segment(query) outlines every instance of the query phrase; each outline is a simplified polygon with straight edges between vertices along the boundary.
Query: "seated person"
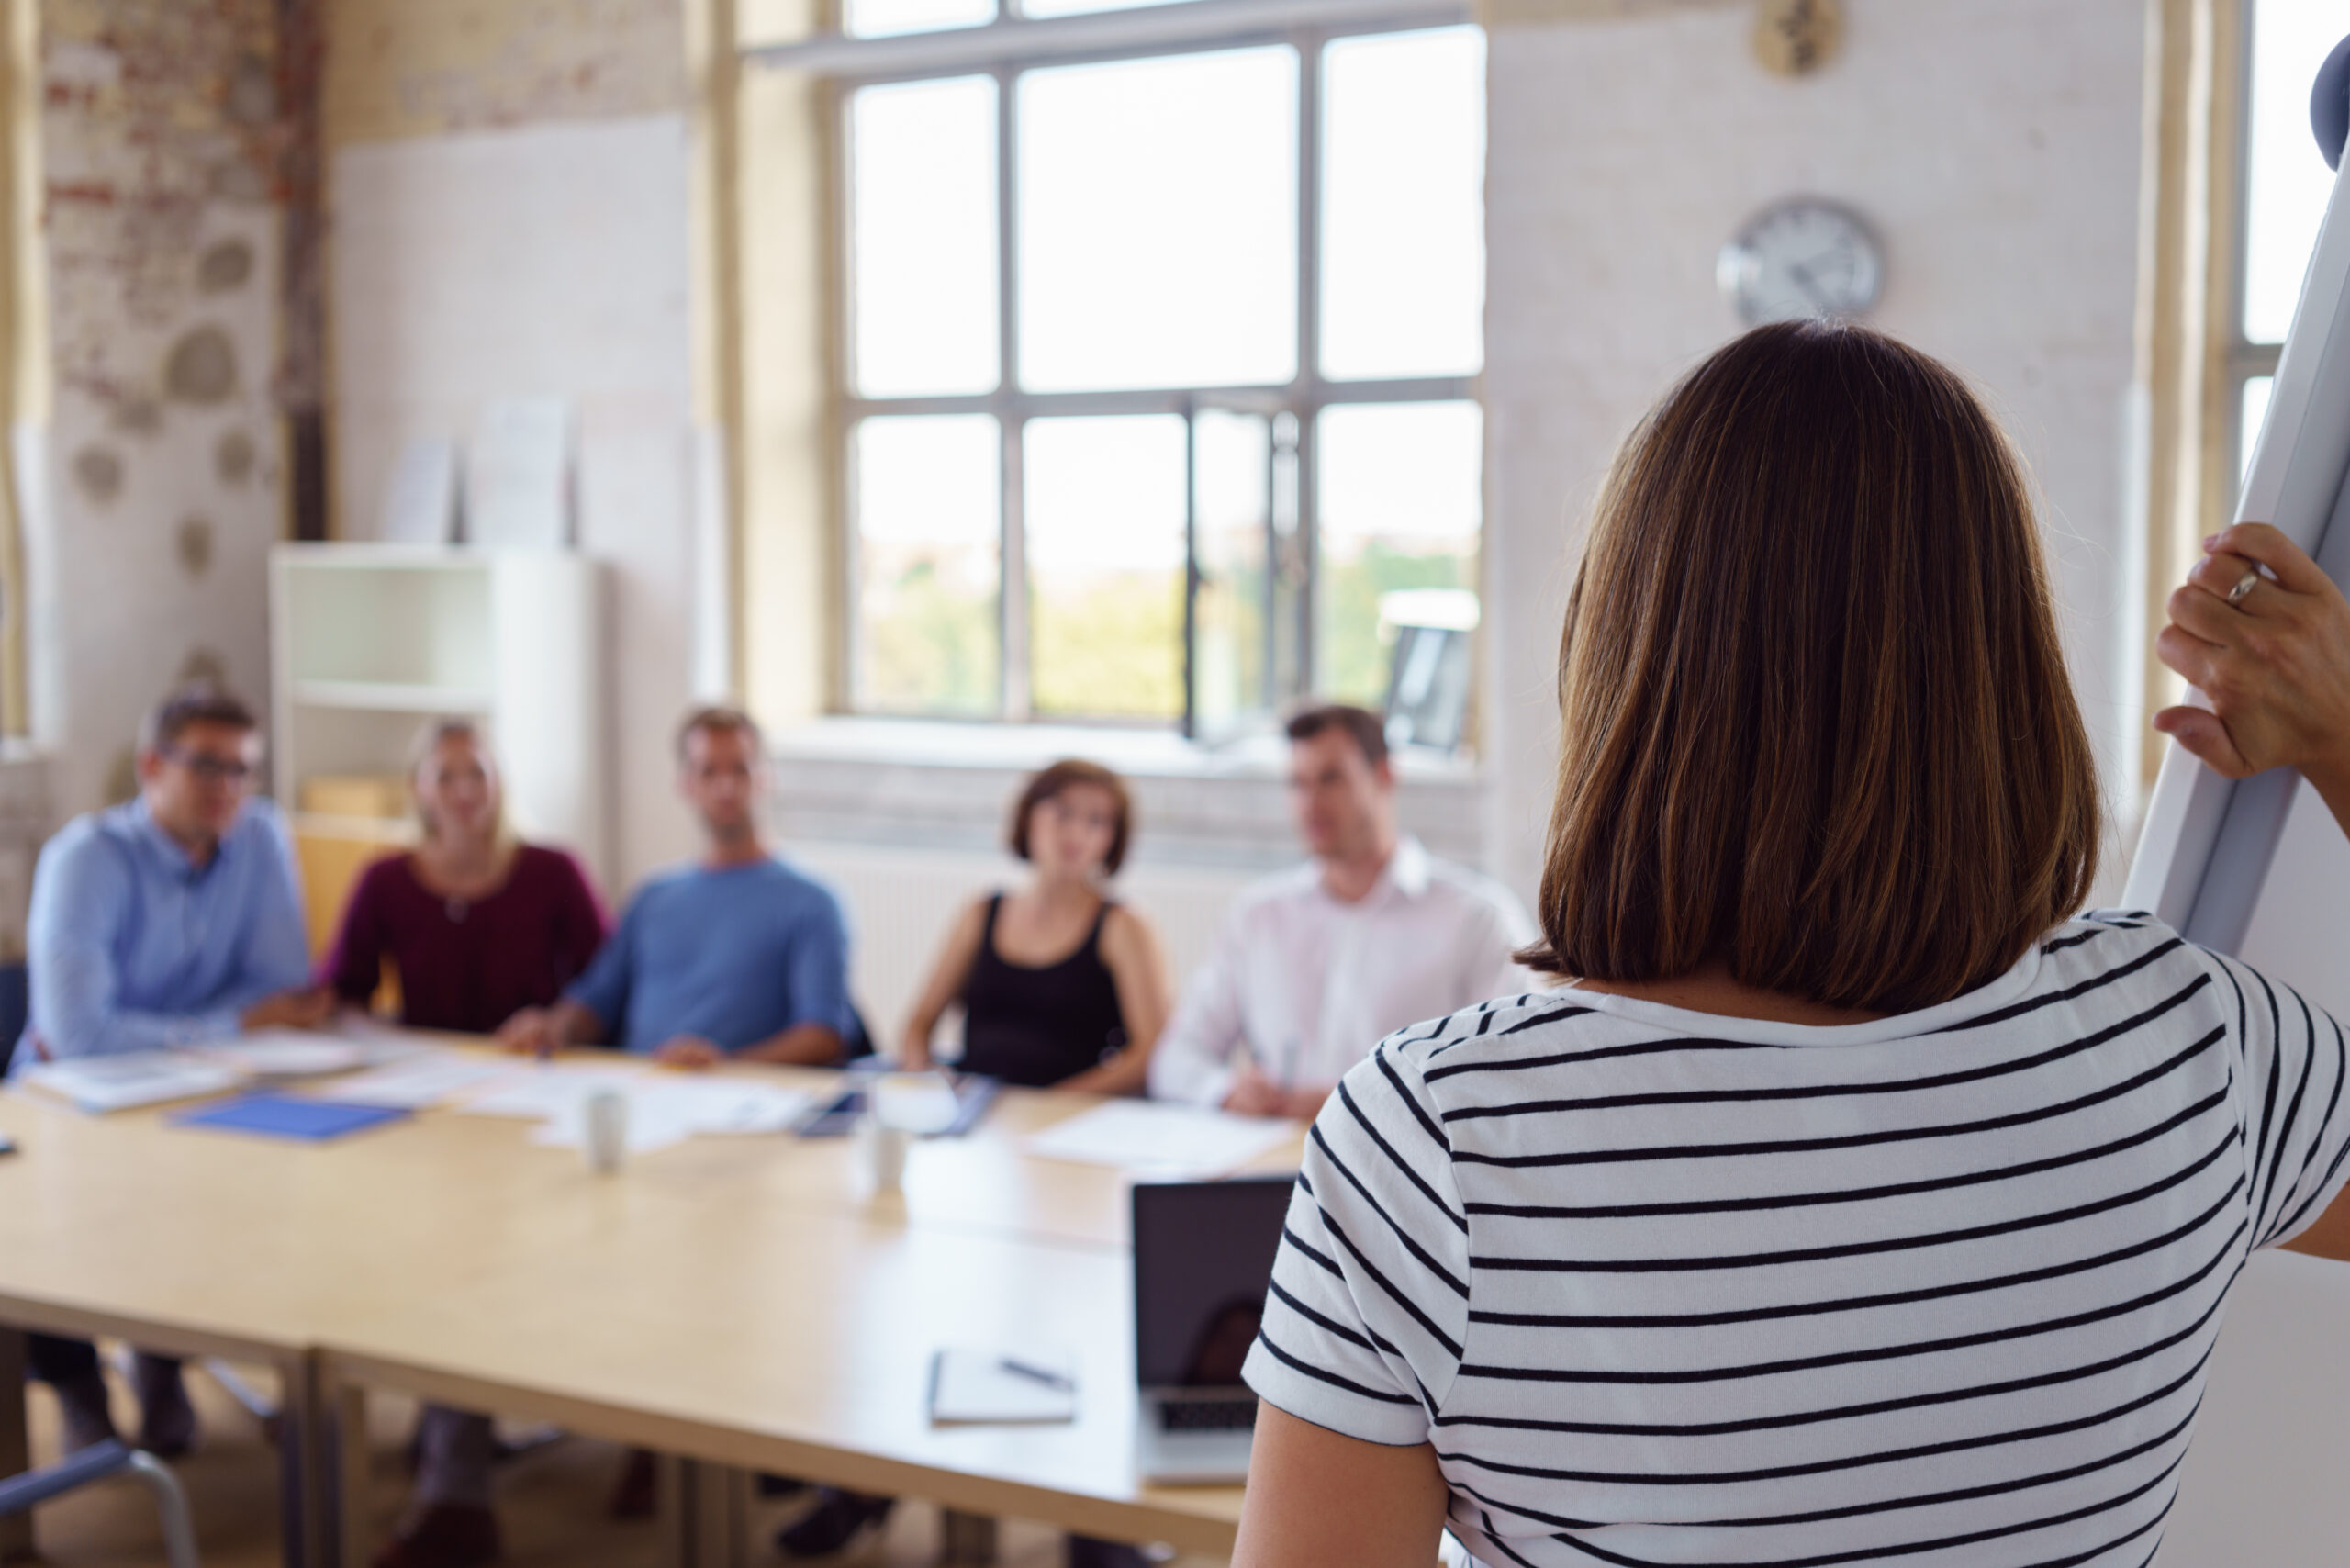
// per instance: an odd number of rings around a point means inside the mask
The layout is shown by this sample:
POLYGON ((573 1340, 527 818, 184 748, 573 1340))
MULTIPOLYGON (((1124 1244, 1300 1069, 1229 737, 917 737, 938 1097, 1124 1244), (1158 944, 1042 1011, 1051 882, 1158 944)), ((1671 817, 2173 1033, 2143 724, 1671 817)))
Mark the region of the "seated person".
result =
POLYGON ((760 733, 750 717, 731 708, 703 708, 688 716, 677 737, 680 792, 693 810, 707 846, 699 863, 655 877, 630 901, 612 936, 588 970, 551 1008, 523 1008, 498 1031, 510 1048, 543 1052, 575 1045, 606 1043, 677 1067, 702 1067, 728 1058, 826 1066, 840 1061, 855 1031, 847 988, 847 935, 842 909, 832 891, 778 859, 763 840, 756 815, 768 778, 760 733))
POLYGON ((1536 931, 1518 901, 1491 879, 1437 859, 1397 827, 1394 778, 1381 720, 1358 706, 1327 705, 1299 711, 1290 722, 1289 787, 1297 826, 1313 861, 1259 883, 1240 896, 1209 959, 1188 983, 1148 1067, 1151 1094, 1255 1115, 1315 1116, 1340 1077, 1389 1032, 1493 998, 1534 989, 1533 980, 1511 957, 1536 931))
POLYGON ((1116 774, 1093 763, 1066 759, 1030 778, 1014 806, 1008 840, 1012 852, 1034 868, 1026 887, 978 899, 964 911, 950 932, 902 1036, 902 1062, 915 1071, 930 1065, 930 1036, 947 1004, 959 1000, 965 1010, 962 1070, 1020 1085, 1108 1094, 1138 1094, 1169 1002, 1163 958, 1149 923, 1104 891, 1129 849, 1132 813, 1127 791, 1116 774))
MULTIPOLYGON (((420 735, 408 780, 422 833, 416 849, 378 858, 359 878, 320 976, 344 1003, 364 1008, 378 991, 386 959, 397 974, 401 1024, 416 1028, 489 1035, 521 1008, 549 1004, 585 970, 608 933, 607 916, 576 860, 560 850, 518 842, 506 829, 498 769, 476 723, 458 718, 432 722, 420 735)), ((489 1417, 428 1405, 420 1417, 416 1498, 397 1536, 375 1558, 376 1568, 461 1568, 495 1560, 502 1549, 490 1499, 496 1436, 489 1417)))
MULTIPOLYGON (((160 1049, 274 1025, 307 1028, 325 1021, 333 999, 310 988, 306 934, 290 840, 275 809, 249 796, 263 747, 253 713, 231 695, 194 689, 168 700, 143 725, 135 757, 140 793, 127 803, 75 817, 43 846, 35 872, 28 932, 29 1023, 14 1056, 17 1063, 160 1049)), ((28 1334, 29 1370, 55 1389, 62 1407, 68 1450, 115 1437, 100 1362, 88 1341, 28 1334)), ((192 1445, 196 1424, 176 1359, 139 1353, 133 1370, 142 1411, 139 1446, 171 1458, 192 1445)))

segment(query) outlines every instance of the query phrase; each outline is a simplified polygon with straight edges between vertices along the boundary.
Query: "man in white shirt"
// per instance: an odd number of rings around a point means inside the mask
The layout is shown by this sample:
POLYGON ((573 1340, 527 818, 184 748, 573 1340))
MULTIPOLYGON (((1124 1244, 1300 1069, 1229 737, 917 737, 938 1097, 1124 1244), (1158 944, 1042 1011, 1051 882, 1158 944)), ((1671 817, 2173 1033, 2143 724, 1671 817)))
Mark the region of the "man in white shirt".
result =
POLYGON ((1344 1073, 1394 1029, 1539 985, 1510 956, 1534 938, 1534 927, 1518 901, 1492 879, 1438 859, 1397 827, 1394 778, 1380 719, 1359 707, 1331 705, 1304 710, 1290 721, 1289 783, 1297 825, 1313 860, 1249 888, 1235 904, 1213 955, 1188 984, 1149 1063, 1151 1094, 1252 1114, 1312 1118, 1344 1073))

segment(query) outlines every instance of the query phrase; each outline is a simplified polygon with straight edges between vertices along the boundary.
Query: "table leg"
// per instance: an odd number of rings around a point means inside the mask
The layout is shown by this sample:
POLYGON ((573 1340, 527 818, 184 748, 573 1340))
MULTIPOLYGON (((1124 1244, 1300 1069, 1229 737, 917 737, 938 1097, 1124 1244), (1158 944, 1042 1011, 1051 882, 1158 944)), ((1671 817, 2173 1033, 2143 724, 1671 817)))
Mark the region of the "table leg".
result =
MULTIPOLYGON (((27 1358, 26 1335, 18 1328, 0 1327, 0 1476, 14 1475, 31 1467, 26 1394, 27 1358)), ((0 1561, 28 1560, 35 1555, 32 1518, 29 1510, 0 1518, 0 1561)))
POLYGON ((272 1423, 280 1455, 281 1558, 286 1568, 335 1568, 338 1546, 336 1531, 337 1447, 318 1355, 305 1351, 285 1357, 278 1364, 280 1390, 272 1423))
POLYGON ((662 1568, 745 1568, 751 1560, 749 1518, 752 1486, 750 1473, 739 1469, 664 1455, 660 1458, 658 1485, 662 1568))
POLYGON ((328 1390, 327 1399, 331 1410, 334 1474, 336 1478, 334 1515, 337 1526, 334 1535, 341 1568, 360 1568, 370 1561, 373 1545, 373 1509, 371 1493, 371 1453, 368 1439, 365 1389, 354 1383, 341 1383, 328 1390))
POLYGON ((998 1522, 993 1517, 972 1514, 952 1509, 942 1509, 940 1518, 941 1562, 968 1568, 980 1568, 999 1561, 998 1522))

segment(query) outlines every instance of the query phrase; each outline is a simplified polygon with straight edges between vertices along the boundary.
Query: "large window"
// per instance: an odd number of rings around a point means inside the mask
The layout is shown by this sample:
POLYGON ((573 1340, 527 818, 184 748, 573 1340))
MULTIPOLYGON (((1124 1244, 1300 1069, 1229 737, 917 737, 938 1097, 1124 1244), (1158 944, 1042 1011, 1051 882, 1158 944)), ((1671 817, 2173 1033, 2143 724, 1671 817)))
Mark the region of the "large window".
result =
MULTIPOLYGON (((1362 32, 1319 22, 1066 55, 1043 53, 844 78, 841 96, 843 384, 839 391, 850 575, 849 701, 860 712, 1116 722, 1225 734, 1306 692, 1379 704, 1387 695, 1399 628, 1428 614, 1455 626, 1475 621, 1483 441, 1472 380, 1483 365, 1483 35, 1468 25, 1362 32)), ((1098 0, 1027 0, 1018 25, 998 20, 992 0, 851 0, 847 30, 873 39, 929 29, 1048 29, 1034 18, 1122 8, 1098 0)))
POLYGON ((2266 409, 2277 360, 2290 322, 2333 180, 2310 129, 2310 97, 2315 70, 2350 27, 2350 13, 2340 0, 2247 0, 2245 14, 2248 33, 2239 294, 2228 365, 2236 420, 2231 431, 2239 467, 2246 464, 2266 409))

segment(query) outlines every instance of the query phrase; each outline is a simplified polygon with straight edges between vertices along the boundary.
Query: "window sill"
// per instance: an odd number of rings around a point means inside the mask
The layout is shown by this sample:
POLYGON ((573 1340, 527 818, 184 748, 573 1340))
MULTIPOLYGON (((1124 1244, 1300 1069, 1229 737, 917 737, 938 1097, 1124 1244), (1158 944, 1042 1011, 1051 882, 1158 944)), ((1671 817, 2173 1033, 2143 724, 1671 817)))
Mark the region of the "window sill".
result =
MULTIPOLYGON (((837 715, 794 725, 770 735, 769 747, 778 777, 781 826, 788 838, 996 853, 1003 829, 1003 815, 1023 777, 1059 757, 1084 756, 1125 775, 1136 797, 1138 861, 1253 867, 1286 864, 1299 857, 1286 798, 1284 743, 1276 735, 1258 735, 1224 746, 1207 746, 1166 731, 1071 725, 967 723, 837 715)), ((1439 855, 1472 864, 1483 862, 1485 776, 1475 761, 1408 751, 1395 757, 1403 823, 1439 855)))
MULTIPOLYGON (((846 715, 823 717, 774 733, 769 748, 778 761, 799 763, 831 761, 962 768, 1035 770, 1058 759, 1078 756, 1101 763, 1132 778, 1213 778, 1280 779, 1285 771, 1286 745, 1277 734, 1256 734, 1214 746, 1188 739, 1170 730, 1069 724, 968 722, 846 715)), ((1482 775, 1475 761, 1413 748, 1395 754, 1398 777, 1411 783, 1477 784, 1482 775)))

